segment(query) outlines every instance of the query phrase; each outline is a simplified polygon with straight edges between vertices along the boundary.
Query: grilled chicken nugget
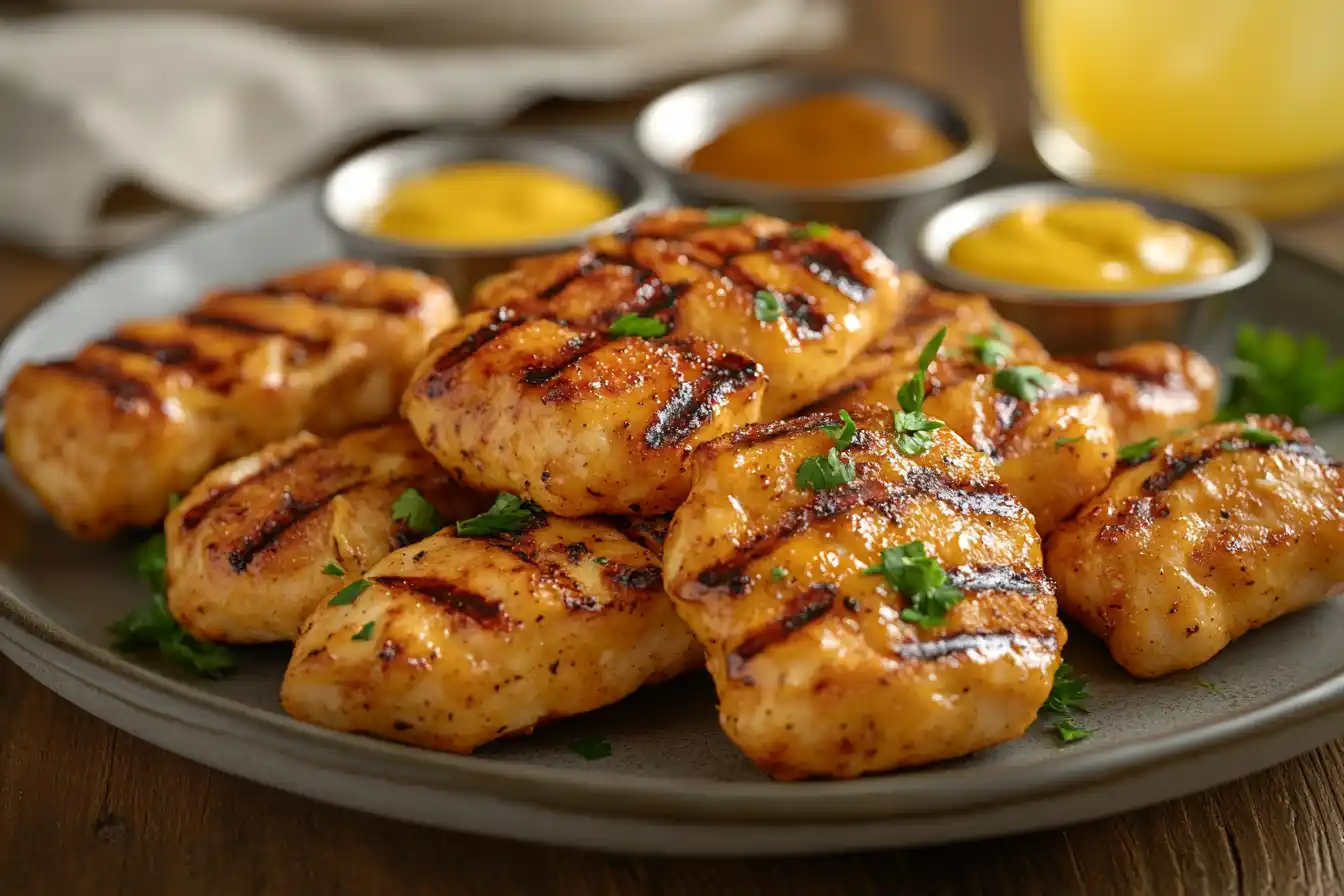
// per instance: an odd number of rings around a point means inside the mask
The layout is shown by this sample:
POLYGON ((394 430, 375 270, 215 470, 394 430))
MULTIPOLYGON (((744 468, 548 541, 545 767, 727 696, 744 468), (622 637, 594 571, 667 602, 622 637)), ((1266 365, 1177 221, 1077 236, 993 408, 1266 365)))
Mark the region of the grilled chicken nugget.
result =
POLYGON ((821 426, 840 427, 838 414, 821 414, 744 428, 696 450, 692 495, 675 513, 665 552, 665 575, 678 612, 706 648, 724 730, 751 759, 776 778, 847 777, 960 756, 1019 736, 1029 727, 1049 692, 1066 634, 1057 617, 1051 584, 1041 568, 1040 542, 1027 511, 997 480, 991 462, 946 428, 931 433, 932 446, 915 457, 895 447, 888 411, 855 409, 853 441, 831 458, 836 442, 821 426), (827 464, 833 475, 817 480, 817 463, 827 464))
POLYGON ((333 601, 318 607, 297 642, 282 687, 282 704, 293 717, 336 730, 355 731, 450 752, 467 753, 497 738, 528 732, 544 721, 582 713, 617 701, 645 685, 670 678, 702 664, 704 653, 671 607, 655 556, 602 522, 554 519, 515 535, 462 538, 449 529, 387 557, 367 572, 368 586, 348 603, 333 601))

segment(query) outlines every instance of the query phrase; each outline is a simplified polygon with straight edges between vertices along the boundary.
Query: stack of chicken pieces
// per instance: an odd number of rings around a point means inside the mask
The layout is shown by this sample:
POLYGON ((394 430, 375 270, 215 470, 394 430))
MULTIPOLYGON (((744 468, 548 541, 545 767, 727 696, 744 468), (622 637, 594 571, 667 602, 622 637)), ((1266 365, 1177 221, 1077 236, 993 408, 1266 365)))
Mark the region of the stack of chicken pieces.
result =
POLYGON ((999 318, 983 298, 934 292, 854 232, 751 215, 734 219, 686 208, 657 214, 573 252, 529 260, 479 286, 461 320, 444 284, 417 273, 343 261, 288 275, 255 289, 214 295, 180 318, 132 323, 70 360, 24 367, 5 396, 7 450, 16 469, 67 531, 90 538, 157 521, 181 491, 166 519, 168 607, 181 626, 199 639, 238 644, 296 641, 281 693, 287 712, 318 725, 457 752, 617 701, 640 688, 709 664, 725 733, 760 767, 776 778, 847 777, 958 756, 1022 735, 1048 695, 1066 637, 1056 604, 1106 642, 1118 663, 1140 678, 1203 664, 1244 631, 1338 592, 1344 580, 1344 500, 1340 467, 1289 421, 1270 417, 1214 425, 1217 372, 1198 354, 1173 344, 1142 344, 1089 357, 1052 358, 1028 332, 999 318), (1118 448, 1153 437, 1159 441, 1140 455, 1118 448), (394 511, 410 492, 425 508, 394 511))

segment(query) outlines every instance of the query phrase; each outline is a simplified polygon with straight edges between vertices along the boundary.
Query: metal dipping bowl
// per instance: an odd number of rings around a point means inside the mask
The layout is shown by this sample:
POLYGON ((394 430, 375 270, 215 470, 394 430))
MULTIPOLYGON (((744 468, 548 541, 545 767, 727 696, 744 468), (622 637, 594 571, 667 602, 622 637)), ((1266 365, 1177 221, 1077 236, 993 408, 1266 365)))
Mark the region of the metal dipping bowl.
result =
POLYGON ((338 233, 348 254, 380 263, 416 268, 444 278, 463 307, 478 281, 508 268, 520 258, 564 251, 578 245, 594 234, 620 229, 641 215, 672 203, 671 189, 653 172, 629 160, 581 142, 519 134, 435 132, 379 145, 345 162, 326 179, 320 200, 324 220, 338 233), (402 240, 375 235, 368 230, 375 213, 393 185, 404 178, 448 166, 482 160, 521 162, 568 174, 617 195, 622 210, 585 228, 551 238, 509 244, 457 245, 402 240))
POLYGON ((884 222, 901 199, 938 190, 966 180, 986 167, 994 154, 994 138, 988 123, 937 91, 905 81, 873 74, 763 70, 717 76, 693 81, 665 93, 644 108, 635 125, 635 141, 641 153, 671 180, 680 195, 693 204, 746 207, 795 221, 819 221, 865 232, 884 222), (943 162, 903 174, 820 188, 802 188, 688 172, 684 167, 693 153, 750 112, 808 95, 836 92, 857 94, 914 113, 943 132, 959 150, 943 162))
POLYGON ((940 286, 953 290, 987 295, 1001 314, 1027 328, 1052 352, 1096 352, 1148 339, 1189 344, 1210 331, 1225 310, 1229 298, 1264 274, 1271 257, 1271 243, 1263 227, 1252 218, 1238 213, 1207 210, 1139 193, 1053 182, 1018 184, 971 195, 934 212, 916 229, 914 252, 921 273, 940 286), (1082 198, 1109 198, 1136 203, 1154 217, 1181 222, 1223 240, 1233 251, 1237 263, 1225 273, 1188 282, 1135 291, 1087 291, 1040 287, 978 276, 952 266, 948 261, 949 249, 960 237, 1026 205, 1049 203, 1082 198))

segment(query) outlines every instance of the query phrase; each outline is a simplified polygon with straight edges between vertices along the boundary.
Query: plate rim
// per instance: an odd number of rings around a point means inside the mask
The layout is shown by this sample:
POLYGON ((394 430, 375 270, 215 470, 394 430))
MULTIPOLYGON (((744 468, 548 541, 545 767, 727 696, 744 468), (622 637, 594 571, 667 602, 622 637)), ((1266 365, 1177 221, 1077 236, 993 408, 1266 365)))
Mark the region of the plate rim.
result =
MULTIPOLYGON (((455 755, 312 726, 275 712, 245 704, 161 673, 74 634, 34 608, 6 584, 0 582, 0 617, 62 654, 92 663, 126 684, 187 707, 225 725, 240 718, 260 730, 248 732, 251 738, 269 735, 288 749, 311 755, 314 749, 341 761, 336 765, 377 762, 380 777, 417 777, 423 785, 559 807, 611 810, 616 814, 719 822, 731 820, 765 823, 787 811, 792 820, 857 821, 925 814, 934 806, 943 811, 1032 799, 1138 773, 1174 758, 1192 759, 1273 727, 1307 727, 1344 708, 1344 665, 1283 699, 1239 710, 1213 721, 1181 727, 1152 739, 1090 749, 1061 770, 1037 761, 1017 769, 1015 775, 987 776, 981 768, 933 766, 843 781, 722 781, 540 766, 517 760, 455 755)), ((0 370, 26 359, 13 357, 50 315, 108 272, 172 250, 183 243, 214 239, 214 231, 276 212, 277 207, 306 202, 318 227, 317 180, 294 187, 251 209, 233 215, 196 222, 153 243, 96 264, 55 291, 15 323, 0 346, 0 370)), ((1339 273, 1308 256, 1289 251, 1307 263, 1339 273)), ((1302 753, 1319 744, 1303 739, 1302 753)))

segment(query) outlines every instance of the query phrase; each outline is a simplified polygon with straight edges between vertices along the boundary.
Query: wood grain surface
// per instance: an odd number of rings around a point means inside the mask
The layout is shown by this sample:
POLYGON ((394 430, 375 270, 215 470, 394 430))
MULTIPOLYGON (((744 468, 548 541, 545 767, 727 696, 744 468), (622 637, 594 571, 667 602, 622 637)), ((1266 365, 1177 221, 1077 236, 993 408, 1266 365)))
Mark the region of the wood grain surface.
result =
MULTIPOLYGON (((403 894, 632 894, 768 896, 799 894, 921 894, 1322 893, 1344 891, 1344 745, 1334 744, 1260 774, 1200 795, 1069 829, 957 846, 825 858, 692 861, 610 856, 522 845, 425 829, 326 806, 207 769, 132 738, 68 705, 0 658, 0 894, 403 894)), ((885 68, 935 81, 979 100, 991 110, 1010 147, 1023 145, 1028 100, 1011 0, 861 0, 849 43, 820 62, 824 65, 885 68)), ((79 270, 80 266, 0 247, 0 330, 79 270)), ((1344 265, 1344 213, 1280 228, 1279 236, 1344 265)), ((633 103, 606 106, 548 103, 528 114, 533 124, 628 115, 633 103)))

